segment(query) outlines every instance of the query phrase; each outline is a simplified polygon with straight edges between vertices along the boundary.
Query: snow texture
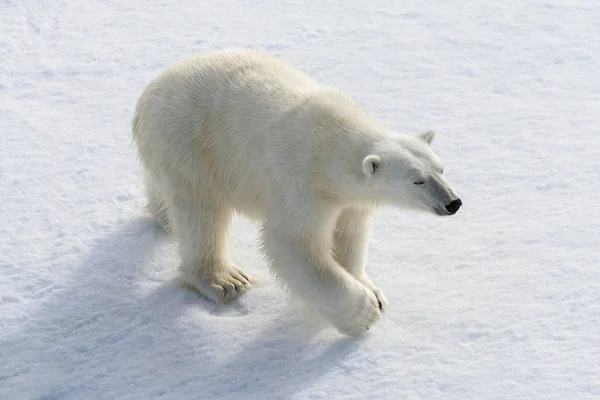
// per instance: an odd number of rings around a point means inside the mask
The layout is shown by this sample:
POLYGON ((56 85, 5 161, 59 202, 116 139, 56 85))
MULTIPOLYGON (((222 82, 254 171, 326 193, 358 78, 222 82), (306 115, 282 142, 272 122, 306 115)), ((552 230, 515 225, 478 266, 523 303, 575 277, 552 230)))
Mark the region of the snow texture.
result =
POLYGON ((596 210, 600 192, 600 79, 600 6, 597 1, 508 0, 500 2, 424 1, 262 1, 224 0, 213 2, 151 0, 147 2, 2 0, 0 8, 0 399, 17 399, 568 399, 600 399, 600 213, 596 210), (171 62, 200 51, 234 46, 262 48, 290 61, 322 83, 344 89, 372 113, 404 132, 439 131, 434 146, 446 166, 446 175, 462 196, 465 206, 449 219, 385 208, 377 220, 371 241, 368 271, 392 304, 380 323, 363 339, 349 339, 328 328, 309 325, 304 315, 286 302, 257 253, 257 226, 239 217, 234 220, 230 246, 233 259, 260 282, 238 301, 223 309, 175 284, 176 246, 144 215, 141 173, 130 138, 130 123, 136 101, 146 84, 171 62))

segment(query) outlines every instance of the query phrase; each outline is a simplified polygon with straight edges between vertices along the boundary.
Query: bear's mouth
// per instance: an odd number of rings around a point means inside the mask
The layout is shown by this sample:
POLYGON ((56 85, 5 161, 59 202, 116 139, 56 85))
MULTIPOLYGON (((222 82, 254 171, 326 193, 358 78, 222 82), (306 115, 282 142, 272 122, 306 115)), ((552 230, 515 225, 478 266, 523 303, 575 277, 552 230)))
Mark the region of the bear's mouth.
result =
POLYGON ((455 213, 451 213, 446 210, 442 208, 436 207, 434 207, 432 208, 435 214, 439 216, 447 216, 452 215, 455 213))

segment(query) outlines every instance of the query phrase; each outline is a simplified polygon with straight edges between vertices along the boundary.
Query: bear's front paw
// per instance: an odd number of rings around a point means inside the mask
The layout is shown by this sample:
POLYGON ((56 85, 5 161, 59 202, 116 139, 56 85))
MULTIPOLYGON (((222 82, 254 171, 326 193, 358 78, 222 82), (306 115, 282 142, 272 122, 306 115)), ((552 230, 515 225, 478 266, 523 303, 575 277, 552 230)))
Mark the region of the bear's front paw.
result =
POLYGON ((342 314, 336 316, 334 323, 340 332, 352 336, 357 336, 363 334, 380 319, 383 306, 381 302, 376 295, 374 291, 362 284, 360 284, 349 294, 342 314))

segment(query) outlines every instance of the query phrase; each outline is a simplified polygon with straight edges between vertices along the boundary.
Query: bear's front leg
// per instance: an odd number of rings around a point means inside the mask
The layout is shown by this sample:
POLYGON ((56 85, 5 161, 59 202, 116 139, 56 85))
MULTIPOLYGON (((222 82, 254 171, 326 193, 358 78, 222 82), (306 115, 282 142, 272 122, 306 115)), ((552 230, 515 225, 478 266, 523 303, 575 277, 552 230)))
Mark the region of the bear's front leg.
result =
POLYGON ((368 239, 371 228, 372 211, 365 208, 359 208, 351 207, 343 209, 338 217, 334 234, 333 245, 333 249, 335 260, 351 274, 373 291, 379 301, 380 307, 383 311, 387 308, 388 302, 385 296, 371 281, 368 277, 365 270, 368 248, 368 239))
POLYGON ((320 211, 310 212, 304 215, 293 216, 298 210, 288 210, 286 215, 272 215, 263 227, 263 245, 274 272, 288 287, 291 293, 295 294, 319 312, 342 333, 354 336, 365 332, 380 319, 381 313, 379 302, 373 291, 349 273, 336 262, 331 253, 331 240, 336 213, 323 212, 325 207, 318 207, 320 211))

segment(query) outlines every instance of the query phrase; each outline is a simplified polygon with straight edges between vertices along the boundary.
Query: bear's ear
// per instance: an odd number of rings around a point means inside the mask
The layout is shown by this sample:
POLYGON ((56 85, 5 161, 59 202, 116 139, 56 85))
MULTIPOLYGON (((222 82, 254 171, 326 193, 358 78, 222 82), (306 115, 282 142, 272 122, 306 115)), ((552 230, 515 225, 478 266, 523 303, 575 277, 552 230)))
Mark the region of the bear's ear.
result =
POLYGON ((424 141, 430 145, 433 141, 435 137, 436 133, 435 132, 430 130, 419 135, 420 138, 424 141))
POLYGON ((370 176, 374 174, 377 170, 379 167, 381 162, 381 158, 377 155, 372 154, 367 156, 366 156, 362 163, 363 171, 365 175, 370 176))

